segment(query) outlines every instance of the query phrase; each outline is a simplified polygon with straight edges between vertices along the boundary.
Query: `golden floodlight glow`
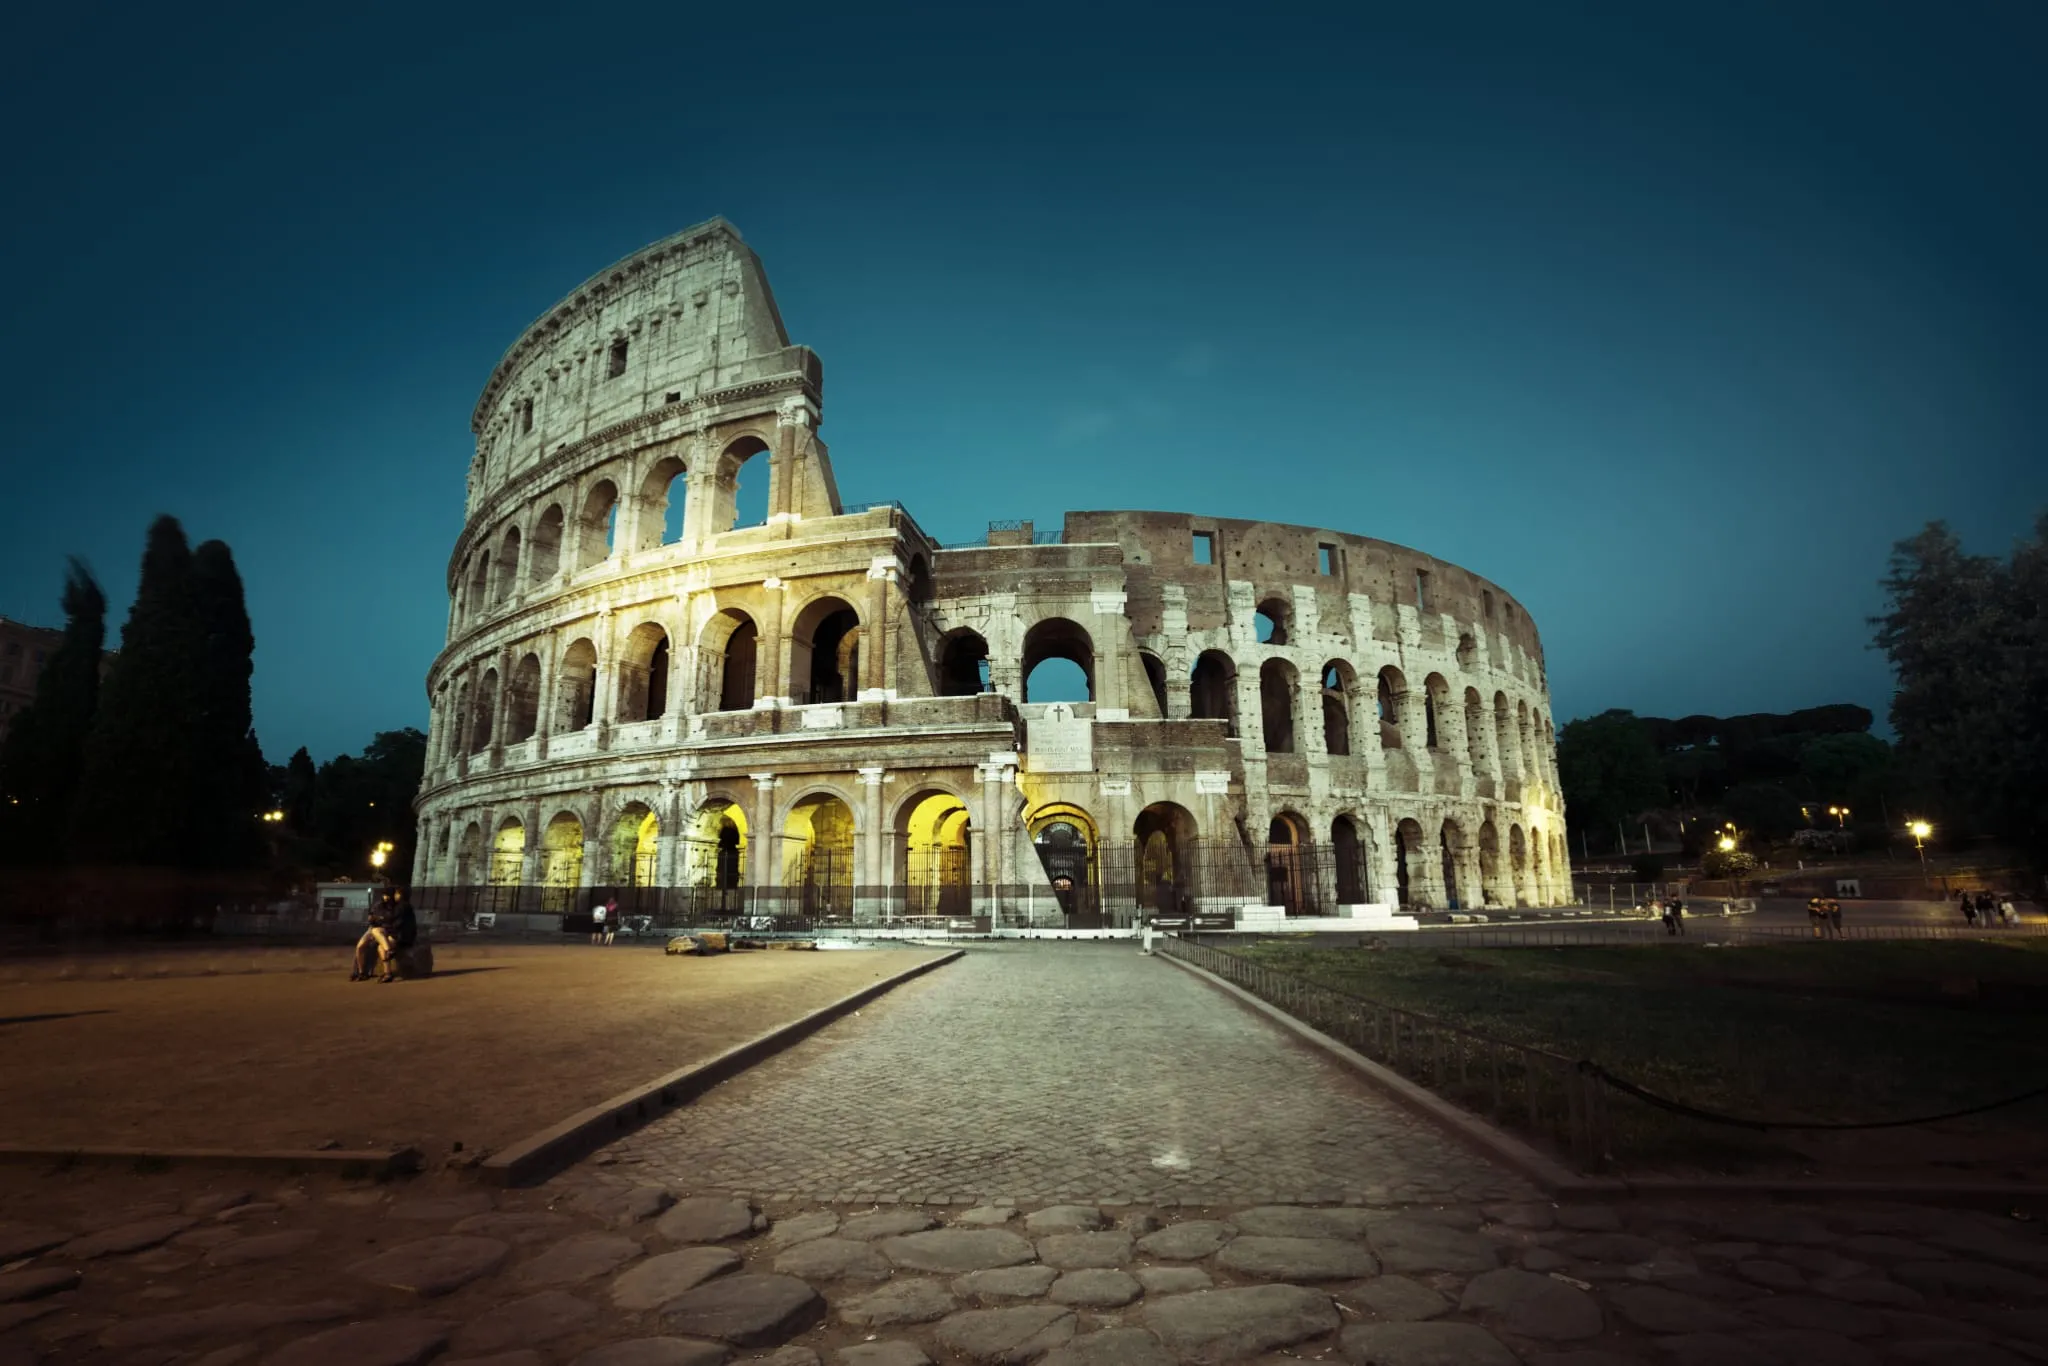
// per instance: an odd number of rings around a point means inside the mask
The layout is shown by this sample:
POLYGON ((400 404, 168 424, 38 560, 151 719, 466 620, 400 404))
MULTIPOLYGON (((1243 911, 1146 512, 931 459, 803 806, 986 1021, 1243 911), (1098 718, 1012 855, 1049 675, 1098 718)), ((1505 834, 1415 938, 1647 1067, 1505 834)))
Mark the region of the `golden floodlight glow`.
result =
POLYGON ((1910 823, 1908 827, 1909 832, 1918 840, 1924 839, 1931 835, 1932 829, 1931 824, 1923 820, 1917 820, 1910 823))
POLYGON ((1724 835, 1719 842, 1719 848, 1724 852, 1729 852, 1734 850, 1736 842, 1732 837, 1724 835))

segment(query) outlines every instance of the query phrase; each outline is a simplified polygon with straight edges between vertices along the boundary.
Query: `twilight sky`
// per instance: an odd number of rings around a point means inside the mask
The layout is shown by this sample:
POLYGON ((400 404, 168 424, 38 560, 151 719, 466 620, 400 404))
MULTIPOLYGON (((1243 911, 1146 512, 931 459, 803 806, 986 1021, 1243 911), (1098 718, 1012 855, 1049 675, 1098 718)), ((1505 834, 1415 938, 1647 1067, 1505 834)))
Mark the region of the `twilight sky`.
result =
POLYGON ((255 722, 270 758, 359 750, 376 730, 426 723, 423 676, 444 635, 446 562, 461 521, 471 408, 496 359, 524 326, 591 273, 656 238, 720 213, 761 253, 791 334, 826 363, 824 435, 848 501, 898 497, 942 541, 975 539, 995 516, 1056 525, 1064 508, 1167 508, 1334 526, 1415 546, 1493 577, 1523 599, 1543 633, 1558 721, 1616 706, 1669 716, 1888 701, 1884 661, 1865 647, 1890 542, 1946 517, 1974 549, 2003 553, 2048 500, 2048 184, 2041 175, 2048 6, 2021 0, 1329 6, 936 6, 863 14, 848 5, 505 7, 110 6, 83 1, 0 18, 5 186, 7 436, 0 492, 0 615, 54 624, 65 554, 87 557, 125 618, 148 520, 163 510, 234 547, 256 631, 255 722))

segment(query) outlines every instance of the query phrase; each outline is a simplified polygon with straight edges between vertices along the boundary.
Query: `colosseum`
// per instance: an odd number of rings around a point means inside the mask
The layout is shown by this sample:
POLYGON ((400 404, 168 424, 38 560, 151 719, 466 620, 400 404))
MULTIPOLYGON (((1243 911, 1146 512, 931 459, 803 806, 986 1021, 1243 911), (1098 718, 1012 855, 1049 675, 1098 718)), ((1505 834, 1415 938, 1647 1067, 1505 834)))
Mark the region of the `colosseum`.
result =
POLYGON ((575 289, 524 332, 498 362, 475 407, 465 526, 448 561, 448 640, 426 678, 432 717, 414 877, 439 909, 577 916, 601 888, 670 925, 761 912, 858 925, 970 920, 993 931, 1113 929, 1160 913, 1246 927, 1416 923, 1405 911, 1556 904, 1568 899, 1569 871, 1543 659, 1535 625, 1509 593, 1466 570, 1407 548, 1337 530, 1162 511, 1069 511, 1057 533, 996 521, 976 544, 939 544, 901 503, 844 504, 822 439, 822 363, 789 338, 760 262, 730 224, 715 219, 633 253, 575 289))

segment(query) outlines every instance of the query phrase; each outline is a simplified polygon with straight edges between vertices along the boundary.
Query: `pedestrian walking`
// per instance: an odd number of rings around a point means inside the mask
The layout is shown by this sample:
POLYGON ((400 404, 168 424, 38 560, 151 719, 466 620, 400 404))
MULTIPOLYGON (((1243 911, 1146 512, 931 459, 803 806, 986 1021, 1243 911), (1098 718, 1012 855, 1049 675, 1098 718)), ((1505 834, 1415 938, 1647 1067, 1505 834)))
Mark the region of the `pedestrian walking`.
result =
POLYGON ((2009 928, 2017 925, 2017 912, 2012 897, 2008 894, 2001 897, 1999 905, 1999 912, 2002 923, 2009 928))
POLYGON ((1826 917, 1826 903, 1823 897, 1816 895, 1808 900, 1807 907, 1811 931, 1814 938, 1822 938, 1824 924, 1826 917))
POLYGON ((603 934, 602 941, 604 945, 609 946, 613 944, 617 933, 620 920, 616 892, 608 894, 602 909, 604 914, 602 922, 603 934))
POLYGON ((1976 928, 1976 912, 1975 903, 1967 892, 1958 892, 1958 903, 1968 928, 1976 928))
POLYGON ((606 942, 607 927, 606 923, 607 905, 601 902, 592 906, 592 931, 590 941, 592 945, 600 945, 606 942))
POLYGON ((1832 938, 1839 939, 1843 938, 1843 916, 1841 904, 1838 898, 1830 897, 1825 899, 1825 910, 1832 938))
POLYGON ((1673 930, 1676 935, 1683 936, 1686 932, 1684 920, 1685 910, 1685 904, 1681 898, 1673 898, 1669 905, 1669 913, 1673 930))
POLYGON ((1976 910, 1979 921, 1987 928, 1991 927, 1994 923, 1995 910, 1992 895, 1986 891, 1979 893, 1976 899, 1976 910))

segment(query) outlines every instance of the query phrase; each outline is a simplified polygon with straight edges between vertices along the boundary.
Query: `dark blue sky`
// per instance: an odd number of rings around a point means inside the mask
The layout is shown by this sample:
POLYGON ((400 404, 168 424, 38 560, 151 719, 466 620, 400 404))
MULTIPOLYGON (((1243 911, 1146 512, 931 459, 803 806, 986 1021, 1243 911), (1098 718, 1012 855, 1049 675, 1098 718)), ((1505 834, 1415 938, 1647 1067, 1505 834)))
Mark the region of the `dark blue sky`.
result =
POLYGON ((6 148, 6 464, 0 504, 0 614, 53 622, 65 554, 87 556, 124 617, 148 520, 162 510, 236 550, 258 641, 254 708, 267 753, 357 751, 376 730, 424 722, 423 672, 443 639, 445 562, 460 525, 471 407, 496 358, 526 324, 586 276, 655 238, 721 213, 761 252, 791 333, 826 361, 825 436, 847 499, 900 498, 942 540, 975 538, 992 516, 1056 522, 1063 508, 1174 508, 1335 526, 1420 547, 1495 578, 1526 602, 1544 635, 1559 720, 1616 706, 1669 715, 1888 701, 1884 662, 1865 647, 1889 543, 1942 516, 1976 548, 2002 552, 2048 499, 2048 196, 2041 173, 2048 8, 2035 3, 1578 5, 1510 3, 1300 8, 937 7, 859 15, 853 7, 576 5, 529 17, 509 9, 35 6, 0 21, 6 148))

